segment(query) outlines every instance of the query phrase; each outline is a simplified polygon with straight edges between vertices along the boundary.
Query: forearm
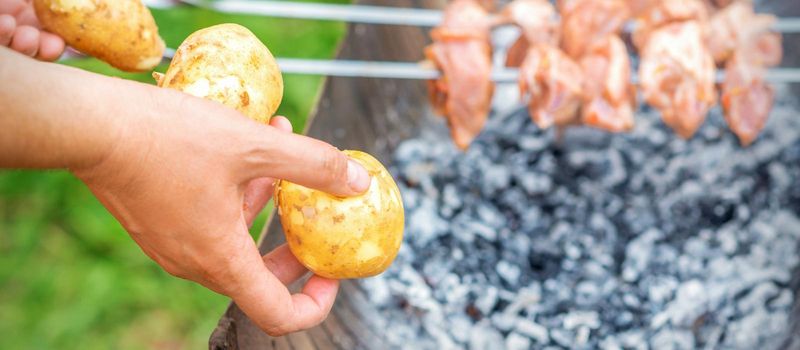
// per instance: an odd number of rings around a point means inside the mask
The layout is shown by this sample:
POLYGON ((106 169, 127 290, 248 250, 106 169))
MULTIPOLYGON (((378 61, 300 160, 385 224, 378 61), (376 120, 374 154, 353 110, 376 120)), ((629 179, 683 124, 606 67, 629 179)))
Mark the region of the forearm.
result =
POLYGON ((148 97, 145 89, 130 88, 131 83, 55 64, 38 62, 5 48, 0 48, 0 118, 0 167, 11 168, 78 168, 96 164, 111 150, 135 112, 125 107, 147 108, 148 97))

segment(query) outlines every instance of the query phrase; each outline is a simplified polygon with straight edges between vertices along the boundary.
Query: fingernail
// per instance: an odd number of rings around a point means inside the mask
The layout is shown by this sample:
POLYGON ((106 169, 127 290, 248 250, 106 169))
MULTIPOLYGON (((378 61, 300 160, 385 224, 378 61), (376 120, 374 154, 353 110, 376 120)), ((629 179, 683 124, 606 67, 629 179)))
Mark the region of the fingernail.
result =
POLYGON ((348 186, 354 191, 360 193, 365 192, 369 188, 371 180, 365 168, 360 164, 352 159, 348 159, 348 166, 347 170, 348 178, 348 186))

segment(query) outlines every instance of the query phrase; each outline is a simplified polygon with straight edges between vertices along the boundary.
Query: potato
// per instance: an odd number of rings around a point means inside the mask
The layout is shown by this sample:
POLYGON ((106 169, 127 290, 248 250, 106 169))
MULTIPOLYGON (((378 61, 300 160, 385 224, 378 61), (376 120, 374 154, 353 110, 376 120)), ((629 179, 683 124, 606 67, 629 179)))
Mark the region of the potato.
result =
POLYGON ((399 190, 389 173, 378 160, 366 153, 355 151, 343 151, 346 155, 363 165, 371 176, 370 188, 366 193, 353 197, 339 197, 305 187, 283 180, 277 184, 275 197, 280 218, 290 250, 300 262, 315 274, 332 279, 361 278, 376 275, 387 269, 397 255, 403 238, 404 212, 399 190))
POLYGON ((199 30, 192 34, 179 46, 171 63, 165 74, 153 73, 160 87, 176 89, 195 96, 216 101, 234 109, 257 121, 268 123, 280 104, 283 94, 283 83, 281 73, 276 61, 265 45, 249 30, 237 24, 222 24, 199 30))
POLYGON ((119 69, 127 71, 144 71, 151 70, 161 61, 165 45, 159 36, 156 24, 149 10, 138 0, 33 0, 34 8, 39 21, 46 30, 63 37, 67 44, 86 54, 96 57, 119 69))

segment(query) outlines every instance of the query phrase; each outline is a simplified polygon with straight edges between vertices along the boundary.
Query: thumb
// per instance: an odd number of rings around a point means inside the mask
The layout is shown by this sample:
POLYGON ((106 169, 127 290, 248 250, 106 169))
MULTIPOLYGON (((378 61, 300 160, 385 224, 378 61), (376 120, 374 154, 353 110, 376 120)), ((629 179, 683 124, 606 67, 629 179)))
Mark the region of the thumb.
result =
POLYGON ((256 142, 260 144, 254 157, 247 157, 252 169, 251 178, 260 177, 269 177, 277 179, 284 179, 307 187, 316 189, 339 196, 353 196, 364 192, 370 187, 370 177, 365 168, 328 143, 301 135, 281 131, 273 127, 263 126, 258 133, 256 142))

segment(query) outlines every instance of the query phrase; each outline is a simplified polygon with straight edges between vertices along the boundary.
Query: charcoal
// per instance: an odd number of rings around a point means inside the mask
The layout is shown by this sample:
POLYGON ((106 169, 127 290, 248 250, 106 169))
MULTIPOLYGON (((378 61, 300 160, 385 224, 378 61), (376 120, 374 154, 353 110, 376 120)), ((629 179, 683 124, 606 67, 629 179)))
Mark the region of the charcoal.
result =
POLYGON ((547 193, 552 189, 553 185, 551 178, 547 175, 528 172, 523 172, 516 175, 516 180, 528 195, 541 195, 547 193))
POLYGON ((650 229, 631 241, 627 246, 625 260, 623 264, 622 278, 626 281, 631 282, 637 280, 642 272, 648 267, 650 259, 653 256, 654 242, 662 236, 661 232, 655 229, 650 229))
POLYGON ((738 311, 744 314, 749 314, 767 305, 767 301, 777 296, 781 292, 778 286, 771 282, 763 282, 754 287, 749 293, 738 301, 739 310, 738 311))
POLYGON ((450 332, 456 342, 464 344, 468 342, 470 338, 470 333, 472 326, 473 322, 467 317, 462 315, 460 316, 454 316, 449 319, 450 328, 450 332))
POLYGON ((773 311, 778 310, 784 310, 791 307, 794 301, 793 293, 789 290, 783 289, 779 295, 772 299, 768 301, 768 304, 773 311))
POLYGON ((514 327, 515 331, 528 337, 538 344, 548 344, 550 341, 550 336, 548 331, 545 327, 534 322, 523 318, 517 320, 514 327))
POLYGON ((400 187, 406 211, 405 242, 394 264, 383 275, 360 282, 372 302, 386 318, 386 328, 394 331, 387 341, 400 348, 541 349, 610 349, 777 348, 785 335, 795 300, 791 274, 800 267, 800 181, 800 119, 787 97, 780 95, 763 134, 753 145, 744 149, 728 130, 720 109, 715 107, 695 137, 684 141, 663 124, 658 113, 647 107, 637 112, 637 125, 631 133, 611 134, 585 127, 569 128, 559 140, 553 130, 539 130, 523 108, 508 106, 518 99, 515 88, 498 87, 492 113, 484 130, 465 153, 453 147, 442 122, 399 144, 390 167, 400 187))
POLYGON ((360 282, 371 292, 368 295, 369 300, 376 305, 381 306, 386 306, 391 300, 391 290, 388 283, 381 275, 377 277, 365 279, 360 282))
POLYGON ((581 306, 591 306, 596 305, 603 296, 598 285, 596 283, 588 281, 582 281, 576 286, 575 291, 575 300, 576 305, 581 306))
POLYGON ((757 311, 747 315, 740 320, 732 322, 729 326, 724 340, 723 345, 730 347, 753 349, 758 348, 777 348, 781 338, 781 334, 786 331, 787 315, 779 313, 770 313, 760 307, 757 311), (752 332, 751 329, 759 329, 758 333, 752 332))
POLYGON ((451 215, 447 215, 448 217, 452 216, 452 212, 457 210, 461 208, 462 204, 462 200, 455 185, 447 184, 444 188, 442 194, 442 207, 447 209, 451 215))
POLYGON ((575 338, 574 333, 562 328, 556 328, 550 331, 550 335, 554 343, 564 348, 571 348, 575 347, 575 338))
POLYGON ((735 277, 735 266, 731 260, 724 257, 718 257, 708 262, 708 268, 711 273, 712 280, 718 280, 723 282, 727 280, 735 277))
POLYGON ((734 228, 726 226, 717 232, 716 238, 719 243, 720 247, 725 254, 730 255, 734 254, 738 248, 738 242, 734 228))
POLYGON ((481 296, 480 294, 474 304, 483 315, 489 315, 492 311, 498 301, 498 291, 496 287, 490 286, 483 290, 481 296))
POLYGON ((513 332, 506 336, 505 343, 505 349, 510 350, 528 350, 531 346, 531 340, 528 338, 516 332, 513 332))
POLYGON ((604 350, 622 350, 622 348, 616 337, 612 336, 608 336, 600 341, 599 344, 599 349, 604 350))
POLYGON ((540 137, 536 137, 539 135, 522 135, 518 142, 519 147, 523 150, 529 152, 538 152, 543 150, 550 146, 550 145, 547 139, 540 137))
POLYGON ((469 349, 474 350, 493 350, 497 348, 498 344, 504 344, 504 338, 501 333, 485 323, 480 323, 473 327, 470 332, 469 345, 469 349))
POLYGON ((663 314, 670 319, 672 325, 683 327, 691 327, 707 310, 708 298, 705 285, 698 280, 690 280, 681 284, 677 289, 675 297, 667 306, 663 314))
POLYGON ((597 329, 600 325, 599 316, 597 312, 591 311, 572 311, 564 316, 563 324, 565 328, 570 330, 578 327, 583 326, 587 327, 591 329, 597 329))
POLYGON ((511 180, 511 174, 508 168, 498 165, 490 165, 485 169, 483 185, 484 193, 487 195, 491 195, 497 191, 507 188, 511 180))
MULTIPOLYGON (((677 279, 671 276, 659 276, 659 277, 646 280, 650 286, 647 286, 648 300, 652 303, 659 305, 664 305, 667 301, 672 299, 674 293, 678 286, 679 282, 677 279)), ((645 283, 640 284, 642 287, 645 283)))
POLYGON ((666 329, 654 334, 650 342, 653 349, 677 350, 690 349, 695 348, 695 340, 693 334, 688 330, 682 330, 678 331, 676 330, 666 329))
POLYGON ((613 323, 617 328, 624 329, 629 327, 633 324, 634 320, 634 314, 628 311, 621 311, 614 316, 613 323))
POLYGON ((503 332, 508 332, 512 330, 515 326, 518 317, 509 313, 496 313, 491 316, 491 321, 493 326, 497 329, 503 332))
POLYGON ((623 347, 628 348, 639 349, 643 349, 647 348, 645 337, 645 332, 642 330, 632 330, 626 331, 617 335, 623 347))
POLYGON ((510 263, 506 261, 500 261, 496 267, 496 271, 499 276, 510 285, 516 285, 518 284, 521 272, 517 266, 510 263))
POLYGON ((408 220, 409 224, 408 230, 416 233, 410 239, 415 246, 420 247, 425 246, 435 239, 439 236, 446 233, 448 229, 448 223, 437 214, 435 203, 430 200, 423 200, 419 210, 414 211, 408 220))

